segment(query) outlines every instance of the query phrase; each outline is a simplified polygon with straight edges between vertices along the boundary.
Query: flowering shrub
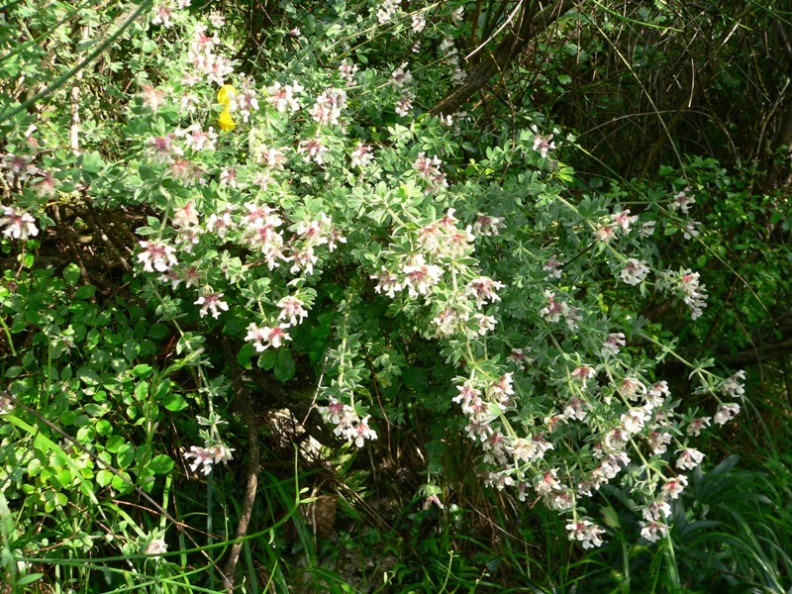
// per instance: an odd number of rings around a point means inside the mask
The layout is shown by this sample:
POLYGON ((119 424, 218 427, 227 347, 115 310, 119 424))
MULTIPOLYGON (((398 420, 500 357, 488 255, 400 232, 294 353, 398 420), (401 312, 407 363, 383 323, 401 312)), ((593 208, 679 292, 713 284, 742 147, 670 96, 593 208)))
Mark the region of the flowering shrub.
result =
MULTIPOLYGON (((98 298, 121 315, 154 320, 155 340, 173 334, 181 364, 194 370, 195 391, 185 401, 170 380, 144 381, 153 371, 140 367, 141 350, 101 369, 126 376, 138 398, 148 394, 174 415, 188 406, 208 412, 190 436, 198 442, 180 453, 191 472, 206 475, 239 452, 233 425, 219 413, 237 399, 232 363, 212 354, 223 339, 234 346, 235 365, 270 372, 285 385, 300 372, 314 378, 310 401, 338 439, 361 449, 376 440, 405 397, 434 415, 433 424, 465 434, 480 463, 475 473, 491 488, 509 490, 527 504, 538 500, 567 517, 568 537, 586 548, 600 546, 607 533, 589 514, 599 488, 615 481, 630 492, 644 522, 643 537, 653 542, 667 534, 670 507, 703 457, 691 440, 714 423, 721 426, 738 414, 744 376, 719 379, 704 364, 690 363, 691 378, 719 404, 712 419, 687 410, 657 371, 658 361, 676 356, 674 340, 652 318, 646 304, 662 294, 677 315, 698 319, 707 307, 707 290, 693 268, 671 269, 663 259, 661 225, 694 231, 685 218, 696 210, 692 191, 669 187, 666 195, 621 205, 618 194, 575 191, 575 173, 561 159, 568 143, 561 131, 528 127, 514 137, 481 138, 475 120, 462 114, 431 115, 425 107, 465 79, 453 40, 462 6, 450 2, 430 12, 402 13, 398 3, 384 2, 357 13, 337 7, 334 20, 278 33, 272 70, 238 61, 233 26, 220 15, 191 12, 188 1, 157 0, 119 36, 120 46, 107 55, 104 96, 88 108, 86 81, 75 79, 68 112, 62 111, 63 90, 26 105, 24 93, 35 92, 34 78, 2 96, 4 191, 1 224, 5 254, 42 258, 56 240, 70 247, 70 286, 97 287, 77 236, 87 225, 102 251, 106 269, 131 281, 136 304, 124 313, 105 287, 98 298), (355 34, 374 47, 381 32, 392 34, 395 59, 387 62, 348 42, 355 34), (415 380, 431 368, 442 381, 415 380)), ((27 272, 8 270, 0 298, 7 341, 36 327, 8 286, 27 281, 27 272)), ((50 361, 70 352, 68 332, 75 322, 50 325, 50 361)), ((9 7, 2 31, 6 49, 14 24, 29 18, 32 2, 9 7)), ((9 388, 16 399, 34 404, 34 385, 16 380, 9 388)), ((36 365, 11 352, 6 363, 32 375, 36 365)), ((146 539, 148 555, 164 553, 160 536, 146 539)), ((441 493, 429 484, 431 502, 442 508, 441 493)), ((128 393, 121 383, 104 389, 128 393)), ((128 481, 154 476, 141 471, 128 481)))

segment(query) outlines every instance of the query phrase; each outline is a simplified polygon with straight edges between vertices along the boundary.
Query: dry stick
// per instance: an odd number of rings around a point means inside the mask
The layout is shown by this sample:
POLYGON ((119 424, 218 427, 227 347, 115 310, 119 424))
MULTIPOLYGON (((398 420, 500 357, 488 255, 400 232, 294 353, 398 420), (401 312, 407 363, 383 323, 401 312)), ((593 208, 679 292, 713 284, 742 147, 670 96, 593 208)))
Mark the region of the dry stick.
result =
POLYGON ((248 529, 257 492, 258 480, 258 474, 260 467, 260 452, 258 440, 259 426, 250 402, 250 395, 239 379, 239 374, 234 368, 236 359, 229 344, 227 339, 223 339, 223 347, 226 354, 226 359, 232 367, 231 379, 235 389, 240 413, 247 422, 249 441, 249 456, 245 494, 243 499, 241 512, 234 543, 224 569, 224 586, 229 594, 233 593, 236 569, 241 551, 248 529))
MULTIPOLYGON (((482 61, 468 72, 466 82, 443 99, 430 110, 432 114, 450 114, 455 112, 474 95, 487 84, 492 77, 499 73, 503 74, 508 70, 513 59, 522 52, 532 39, 548 28, 575 5, 574 0, 557 0, 559 1, 536 13, 529 14, 529 6, 525 3, 524 11, 520 16, 519 29, 515 32, 509 33, 491 54, 486 54, 482 61)), ((531 9, 537 8, 532 5, 531 9)))

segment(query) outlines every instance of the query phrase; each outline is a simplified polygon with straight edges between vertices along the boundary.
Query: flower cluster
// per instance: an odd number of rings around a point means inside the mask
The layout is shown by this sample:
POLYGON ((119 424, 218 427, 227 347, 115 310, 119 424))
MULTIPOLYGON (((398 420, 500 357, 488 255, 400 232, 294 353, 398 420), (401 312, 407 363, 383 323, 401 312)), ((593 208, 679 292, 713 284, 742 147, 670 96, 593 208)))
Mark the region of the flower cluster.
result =
POLYGON ((331 397, 327 406, 319 407, 319 411, 324 421, 329 424, 334 426, 334 434, 354 444, 360 449, 364 446, 366 440, 373 440, 377 439, 376 431, 369 426, 370 415, 361 419, 354 408, 331 397))

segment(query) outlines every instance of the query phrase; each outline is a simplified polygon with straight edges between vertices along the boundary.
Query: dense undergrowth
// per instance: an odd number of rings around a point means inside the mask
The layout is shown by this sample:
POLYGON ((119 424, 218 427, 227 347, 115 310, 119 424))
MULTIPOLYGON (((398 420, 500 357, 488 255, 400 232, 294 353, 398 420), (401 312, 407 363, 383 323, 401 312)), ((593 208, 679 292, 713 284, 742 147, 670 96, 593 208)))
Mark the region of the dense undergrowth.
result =
POLYGON ((792 523, 790 460, 790 219, 784 76, 761 78, 748 59, 764 41, 748 33, 771 21, 784 39, 788 15, 754 1, 749 7, 570 2, 212 2, 18 2, 4 6, 0 26, 2 213, 0 217, 0 560, 1 592, 783 592, 789 590, 792 523), (741 81, 777 97, 775 110, 757 113, 764 149, 745 148, 718 101, 741 81), (687 97, 671 74, 674 60, 699 64, 710 92, 687 97), (618 118, 642 120, 651 104, 652 140, 609 128, 618 118), (688 106, 668 116, 652 98, 664 85, 688 106), (733 151, 696 151, 702 138, 730 140, 733 151))

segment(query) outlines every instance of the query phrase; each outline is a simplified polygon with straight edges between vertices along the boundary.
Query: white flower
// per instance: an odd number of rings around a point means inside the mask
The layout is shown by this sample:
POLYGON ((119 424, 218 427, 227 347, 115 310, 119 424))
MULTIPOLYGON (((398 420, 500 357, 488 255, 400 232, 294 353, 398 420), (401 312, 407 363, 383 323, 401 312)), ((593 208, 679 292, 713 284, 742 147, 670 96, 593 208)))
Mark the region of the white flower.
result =
POLYGON ((488 300, 492 303, 501 300, 496 291, 505 287, 504 284, 484 276, 475 278, 468 283, 465 291, 465 295, 474 297, 476 301, 476 306, 480 309, 488 300))
POLYGON ((549 150, 555 150, 556 146, 552 140, 554 135, 550 134, 547 136, 542 136, 536 133, 533 143, 533 150, 539 152, 542 158, 547 158, 549 150))
POLYGON ((4 226, 3 233, 6 237, 25 241, 32 237, 37 236, 39 232, 35 220, 29 213, 20 211, 14 208, 8 207, 3 209, 3 213, 0 217, 0 226, 4 226))
POLYGON ((714 422, 718 425, 723 425, 739 414, 740 410, 739 404, 733 403, 726 404, 720 404, 714 417, 714 422))
POLYGON ((566 524, 566 528, 569 533, 569 541, 580 541, 584 549, 588 549, 601 546, 603 543, 601 536, 606 531, 588 520, 584 519, 566 524))
POLYGON ((426 264, 423 254, 417 254, 410 259, 408 264, 405 265, 402 270, 405 275, 404 286, 408 289, 410 298, 415 298, 419 295, 427 295, 431 287, 438 283, 442 275, 442 270, 439 266, 426 264))
POLYGON ((693 448, 687 448, 682 450, 679 457, 676 462, 676 466, 681 469, 692 470, 699 466, 704 457, 703 453, 693 448))
POLYGON ((184 454, 184 458, 187 459, 193 458, 189 464, 191 471, 195 472, 200 467, 201 471, 204 475, 208 475, 211 471, 214 463, 214 457, 211 452, 205 448, 196 446, 191 446, 190 451, 184 454))
POLYGON ((176 249, 162 242, 152 241, 142 241, 138 243, 144 250, 138 254, 137 258, 143 265, 144 271, 149 272, 157 271, 160 272, 166 272, 178 263, 174 255, 176 249))
POLYGON ((620 274, 622 280, 626 283, 634 286, 640 284, 646 277, 650 271, 649 267, 644 263, 632 258, 626 261, 626 263, 620 274))
POLYGON ((651 521, 642 523, 641 536, 650 542, 654 543, 658 540, 667 536, 668 534, 668 526, 662 522, 654 521, 651 521))
POLYGON ((228 311, 229 309, 228 303, 222 300, 223 293, 206 293, 198 298, 194 304, 197 305, 202 305, 199 316, 204 317, 207 313, 211 313, 212 317, 216 319, 220 316, 220 310, 224 311, 228 311))
POLYGON ((383 293, 394 299, 395 297, 395 293, 402 290, 403 286, 399 279, 395 274, 390 272, 384 267, 382 267, 380 273, 370 276, 371 279, 379 281, 378 282, 374 289, 378 293, 383 293))
POLYGON ((684 475, 678 475, 677 477, 668 479, 661 489, 661 494, 664 498, 671 499, 677 499, 679 496, 688 485, 688 478, 684 475))
POLYGON ((292 340, 291 336, 286 332, 288 325, 277 325, 270 327, 260 327, 253 323, 248 325, 248 331, 244 340, 252 342, 256 352, 262 352, 271 347, 276 349, 283 345, 284 342, 292 340))
POLYGON ((144 555, 160 556, 167 552, 167 545, 165 542, 164 538, 155 538, 150 541, 144 551, 144 555))
POLYGON ((736 398, 745 395, 745 390, 744 383, 746 378, 745 371, 741 370, 721 382, 720 389, 724 396, 736 398))
POLYGON ((287 296, 278 301, 277 306, 282 309, 278 317, 279 320, 287 319, 289 326, 295 326, 300 324, 308 316, 308 312, 303 308, 304 302, 298 298, 293 296, 287 296))

